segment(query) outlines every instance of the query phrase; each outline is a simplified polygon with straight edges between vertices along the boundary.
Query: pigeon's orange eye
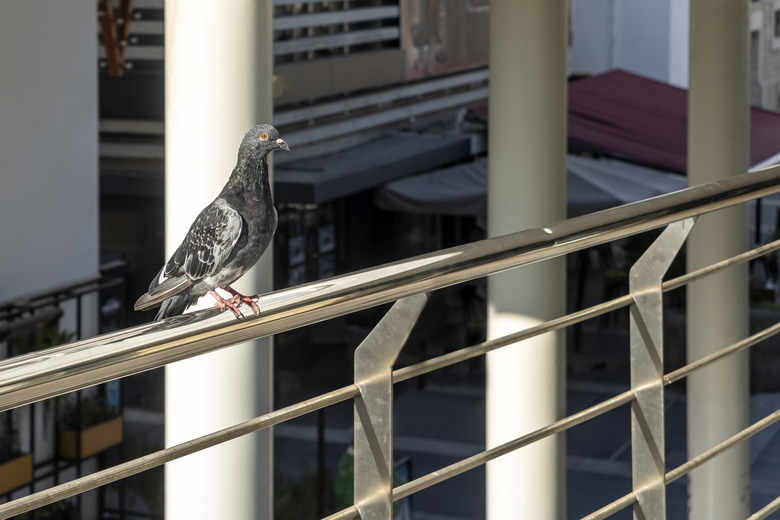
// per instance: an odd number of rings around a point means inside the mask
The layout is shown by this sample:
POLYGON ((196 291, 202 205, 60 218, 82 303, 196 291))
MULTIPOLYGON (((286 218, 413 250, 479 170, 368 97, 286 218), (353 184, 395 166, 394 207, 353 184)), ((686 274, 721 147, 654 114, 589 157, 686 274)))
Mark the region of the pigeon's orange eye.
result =
POLYGON ((268 138, 268 134, 264 132, 260 134, 261 141, 262 140, 267 140, 268 138))

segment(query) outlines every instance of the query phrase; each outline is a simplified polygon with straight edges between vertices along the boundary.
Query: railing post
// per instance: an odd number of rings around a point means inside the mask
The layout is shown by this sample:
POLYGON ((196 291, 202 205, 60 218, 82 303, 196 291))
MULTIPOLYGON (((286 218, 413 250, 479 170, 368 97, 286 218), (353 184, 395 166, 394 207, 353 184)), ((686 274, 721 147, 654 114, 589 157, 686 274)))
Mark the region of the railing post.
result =
POLYGON ((695 221, 693 217, 670 224, 630 269, 629 286, 632 297, 630 324, 630 347, 631 385, 635 396, 631 415, 633 491, 637 498, 634 508, 634 519, 666 519, 665 484, 665 472, 663 352, 662 279, 684 242, 695 221))
POLYGON ((354 499, 362 520, 390 520, 392 516, 392 490, 393 460, 392 437, 393 433, 392 410, 392 367, 427 300, 427 295, 423 293, 398 300, 355 351, 355 366, 354 371, 355 383, 361 392, 354 400, 354 499))

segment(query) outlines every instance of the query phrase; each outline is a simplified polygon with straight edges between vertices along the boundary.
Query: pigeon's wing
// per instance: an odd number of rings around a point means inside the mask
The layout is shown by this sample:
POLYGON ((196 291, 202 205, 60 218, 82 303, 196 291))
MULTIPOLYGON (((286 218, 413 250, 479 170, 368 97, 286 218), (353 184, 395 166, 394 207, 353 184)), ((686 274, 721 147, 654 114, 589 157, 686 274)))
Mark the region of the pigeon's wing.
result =
POLYGON ((220 198, 213 203, 202 212, 193 224, 186 238, 187 246, 183 266, 185 275, 192 280, 198 280, 215 274, 220 270, 233 249, 240 236, 243 224, 243 219, 236 209, 220 198))
POLYGON ((239 213, 225 201, 220 198, 204 209, 195 220, 183 242, 151 283, 148 292, 139 298, 135 305, 135 310, 145 310, 156 306, 166 299, 185 290, 201 279, 211 276, 218 272, 232 251, 241 234, 243 219, 239 213))

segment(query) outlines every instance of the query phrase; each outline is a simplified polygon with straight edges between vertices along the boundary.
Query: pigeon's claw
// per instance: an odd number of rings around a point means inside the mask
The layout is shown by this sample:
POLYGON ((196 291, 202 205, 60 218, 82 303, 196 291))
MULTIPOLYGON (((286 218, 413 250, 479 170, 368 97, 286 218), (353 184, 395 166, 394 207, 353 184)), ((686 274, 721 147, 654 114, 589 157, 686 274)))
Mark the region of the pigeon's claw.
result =
POLYGON ((252 310, 255 315, 259 315, 259 308, 255 300, 251 297, 240 295, 235 295, 229 302, 237 307, 245 303, 250 306, 252 310))
POLYGON ((211 295, 216 299, 215 307, 219 308, 222 312, 226 309, 230 309, 238 320, 244 317, 243 313, 239 310, 234 302, 235 298, 229 299, 222 298, 216 291, 211 291, 211 295))
POLYGON ((230 302, 237 307, 243 304, 249 305, 255 315, 259 315, 260 311, 259 307, 256 302, 259 298, 257 295, 253 296, 246 296, 236 291, 228 285, 224 287, 233 297, 230 302))

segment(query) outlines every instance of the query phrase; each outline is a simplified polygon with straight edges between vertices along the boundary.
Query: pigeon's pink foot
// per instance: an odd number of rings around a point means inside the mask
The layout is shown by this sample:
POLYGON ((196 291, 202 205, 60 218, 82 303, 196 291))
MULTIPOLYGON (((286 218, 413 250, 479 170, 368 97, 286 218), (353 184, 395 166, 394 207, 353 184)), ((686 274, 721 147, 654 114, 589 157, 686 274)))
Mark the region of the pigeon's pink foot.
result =
POLYGON ((216 300, 215 307, 219 308, 222 312, 226 309, 230 309, 232 311, 236 318, 240 318, 244 317, 240 310, 237 307, 234 301, 235 298, 229 299, 222 298, 216 291, 211 291, 210 293, 215 300, 216 300))
POLYGON ((259 296, 246 296, 236 291, 228 285, 224 287, 233 297, 230 302, 237 307, 245 303, 250 306, 252 310, 255 315, 259 315, 260 310, 256 302, 259 296))

